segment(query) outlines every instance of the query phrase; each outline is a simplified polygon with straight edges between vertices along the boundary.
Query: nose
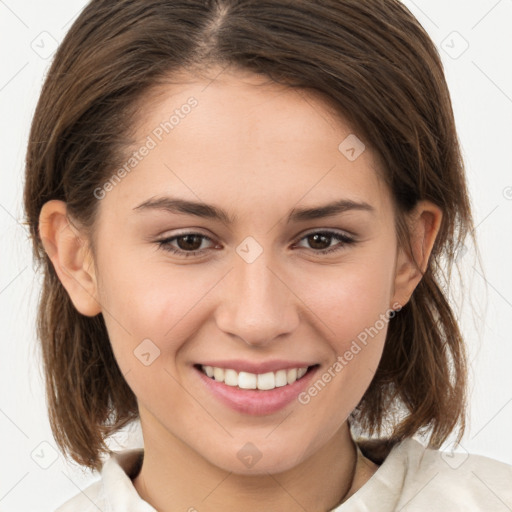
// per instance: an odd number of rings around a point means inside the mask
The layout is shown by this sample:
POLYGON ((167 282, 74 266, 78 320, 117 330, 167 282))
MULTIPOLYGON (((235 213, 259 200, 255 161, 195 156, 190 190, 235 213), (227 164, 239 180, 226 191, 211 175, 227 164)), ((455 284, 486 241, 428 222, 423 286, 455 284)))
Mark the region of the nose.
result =
POLYGON ((217 327, 229 335, 238 337, 251 346, 266 346, 281 336, 292 333, 297 327, 299 322, 299 314, 291 281, 286 272, 278 270, 271 260, 265 256, 268 251, 264 251, 254 262, 248 263, 241 258, 235 257, 234 267, 229 273, 224 284, 221 288, 220 302, 216 310, 216 319, 217 327))

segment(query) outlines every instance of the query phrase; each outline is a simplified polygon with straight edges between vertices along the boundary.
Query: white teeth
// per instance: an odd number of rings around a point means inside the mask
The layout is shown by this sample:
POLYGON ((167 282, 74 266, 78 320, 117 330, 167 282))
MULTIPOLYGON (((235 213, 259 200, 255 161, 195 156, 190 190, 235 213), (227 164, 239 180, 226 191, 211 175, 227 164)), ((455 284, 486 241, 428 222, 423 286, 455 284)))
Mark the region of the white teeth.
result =
POLYGON ((275 386, 277 387, 281 387, 287 385, 287 371, 285 370, 280 370, 275 373, 275 386))
POLYGON ((214 368, 213 369, 213 376, 216 381, 224 381, 224 369, 216 367, 214 368))
POLYGON ((257 375, 255 374, 244 372, 240 372, 238 375, 238 386, 243 389, 257 389, 257 375))
POLYGON ((297 380, 297 370, 298 369, 295 368, 287 370, 287 383, 290 384, 291 384, 297 380))
POLYGON ((222 382, 226 385, 243 389, 249 389, 270 390, 279 387, 292 384, 306 374, 308 368, 306 367, 279 370, 275 372, 269 372, 262 374, 255 374, 243 371, 239 373, 232 369, 226 369, 209 366, 201 366, 202 371, 209 377, 217 381, 222 382))
POLYGON ((262 374, 258 374, 258 379, 257 381, 258 389, 263 390, 267 390, 274 389, 275 387, 275 376, 273 372, 267 372, 269 373, 262 374))
POLYGON ((238 384, 238 375, 236 371, 232 369, 226 369, 224 372, 224 383, 230 386, 237 386, 238 384))

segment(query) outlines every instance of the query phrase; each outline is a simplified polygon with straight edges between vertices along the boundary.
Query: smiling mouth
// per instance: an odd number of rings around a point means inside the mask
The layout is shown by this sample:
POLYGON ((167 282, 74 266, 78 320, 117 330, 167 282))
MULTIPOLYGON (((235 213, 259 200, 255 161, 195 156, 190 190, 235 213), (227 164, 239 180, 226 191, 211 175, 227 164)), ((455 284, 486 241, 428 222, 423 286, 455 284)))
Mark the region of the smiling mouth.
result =
POLYGON ((308 367, 292 368, 258 374, 241 371, 240 373, 233 369, 216 367, 203 365, 195 365, 195 367, 211 379, 231 387, 236 387, 240 389, 265 391, 274 389, 278 387, 284 387, 292 384, 304 377, 309 372, 319 365, 313 365, 308 367))

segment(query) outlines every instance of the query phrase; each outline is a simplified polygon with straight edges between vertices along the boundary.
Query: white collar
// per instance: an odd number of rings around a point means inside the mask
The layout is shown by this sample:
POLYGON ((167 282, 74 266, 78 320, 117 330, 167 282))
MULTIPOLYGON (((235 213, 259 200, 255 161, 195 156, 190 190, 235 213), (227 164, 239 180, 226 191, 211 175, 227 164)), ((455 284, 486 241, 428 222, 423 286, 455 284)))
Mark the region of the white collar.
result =
MULTIPOLYGON (((390 512, 394 511, 405 481, 407 471, 411 470, 411 466, 419 466, 425 447, 415 439, 407 439, 393 448, 382 464, 367 482, 345 502, 331 512, 364 512, 378 510, 382 512, 390 512)), ((114 453, 106 460, 101 471, 104 494, 111 512, 158 512, 152 506, 142 499, 136 490, 130 477, 133 473, 143 455, 143 448, 137 448, 114 453)))

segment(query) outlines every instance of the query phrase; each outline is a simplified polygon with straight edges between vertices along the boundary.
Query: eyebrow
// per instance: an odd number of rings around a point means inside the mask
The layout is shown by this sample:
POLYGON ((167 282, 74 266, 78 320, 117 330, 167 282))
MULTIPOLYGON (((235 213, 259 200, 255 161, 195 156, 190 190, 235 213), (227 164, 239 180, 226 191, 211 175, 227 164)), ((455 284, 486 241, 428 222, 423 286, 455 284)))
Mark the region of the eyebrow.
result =
MULTIPOLYGON (((213 205, 205 203, 169 197, 155 197, 147 200, 132 209, 139 211, 155 210, 166 211, 171 213, 186 214, 219 221, 225 224, 232 224, 237 221, 237 216, 231 216, 224 210, 213 205)), ((320 206, 307 208, 294 208, 288 215, 287 223, 304 221, 330 217, 352 210, 360 211, 364 211, 375 214, 375 208, 366 202, 358 202, 347 199, 343 199, 320 206)))

